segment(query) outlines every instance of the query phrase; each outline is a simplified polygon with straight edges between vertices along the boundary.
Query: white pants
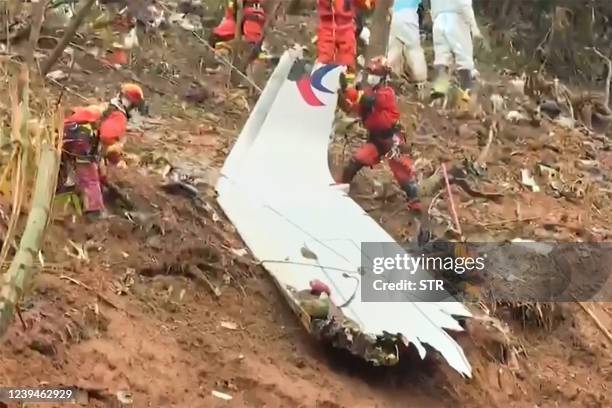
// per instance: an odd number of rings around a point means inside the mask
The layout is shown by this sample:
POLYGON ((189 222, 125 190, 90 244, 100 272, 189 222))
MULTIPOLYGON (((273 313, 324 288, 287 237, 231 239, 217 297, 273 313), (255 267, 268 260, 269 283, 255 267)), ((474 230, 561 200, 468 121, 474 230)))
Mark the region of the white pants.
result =
POLYGON ((420 42, 419 23, 417 9, 404 9, 393 14, 390 29, 388 51, 388 61, 394 73, 399 76, 404 73, 405 62, 409 66, 414 80, 418 82, 422 82, 427 80, 427 66, 424 53, 420 42))
POLYGON ((438 65, 451 66, 453 54, 458 69, 463 71, 463 69, 472 71, 474 68, 473 53, 473 45, 470 26, 458 13, 450 12, 445 12, 438 15, 435 19, 433 25, 433 41, 435 57, 433 66, 438 65))

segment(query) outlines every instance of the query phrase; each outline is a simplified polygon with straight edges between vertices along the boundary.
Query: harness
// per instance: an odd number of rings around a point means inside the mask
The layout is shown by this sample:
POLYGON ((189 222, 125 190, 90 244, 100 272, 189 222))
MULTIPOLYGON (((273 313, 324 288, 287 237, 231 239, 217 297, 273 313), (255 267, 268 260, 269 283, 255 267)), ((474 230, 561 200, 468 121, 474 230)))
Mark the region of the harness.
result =
MULTIPOLYGON (((390 128, 385 130, 374 132, 369 132, 369 139, 376 145, 382 141, 386 142, 392 137, 392 147, 385 153, 384 157, 390 159, 397 159, 401 154, 400 147, 402 143, 402 137, 399 133, 401 130, 400 124, 398 122, 390 128)), ((362 115, 362 122, 365 122, 371 113, 372 108, 362 115)), ((372 88, 375 96, 379 84, 372 88)))

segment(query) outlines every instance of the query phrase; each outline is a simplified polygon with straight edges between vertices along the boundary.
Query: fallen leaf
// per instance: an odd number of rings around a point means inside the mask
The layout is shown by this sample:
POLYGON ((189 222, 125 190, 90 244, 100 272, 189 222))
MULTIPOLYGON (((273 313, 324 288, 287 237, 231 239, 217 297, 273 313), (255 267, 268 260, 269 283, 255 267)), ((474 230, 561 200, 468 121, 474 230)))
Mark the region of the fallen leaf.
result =
POLYGON ((301 249, 301 253, 304 258, 315 260, 319 260, 318 259, 317 255, 305 246, 304 245, 301 249))
POLYGON ((530 188, 533 192, 539 192, 540 188, 537 184, 530 171, 526 169, 522 169, 521 172, 521 184, 525 186, 530 188))
POLYGON ((50 72, 45 76, 48 78, 54 80, 59 81, 68 77, 68 75, 61 70, 55 70, 50 72))
POLYGON ((237 249, 233 248, 231 248, 231 250, 235 255, 240 257, 243 256, 247 255, 248 252, 247 252, 246 248, 237 249))
POLYGON ((238 329, 238 325, 235 323, 234 322, 222 321, 221 323, 220 321, 220 326, 227 329, 232 330, 236 330, 238 329))
POLYGON ((133 398, 131 392, 127 391, 118 391, 116 394, 117 398, 121 403, 126 404, 132 404, 133 402, 133 398))
POLYGON ((227 394, 217 391, 213 390, 212 393, 212 395, 216 397, 227 401, 232 400, 233 397, 227 394))

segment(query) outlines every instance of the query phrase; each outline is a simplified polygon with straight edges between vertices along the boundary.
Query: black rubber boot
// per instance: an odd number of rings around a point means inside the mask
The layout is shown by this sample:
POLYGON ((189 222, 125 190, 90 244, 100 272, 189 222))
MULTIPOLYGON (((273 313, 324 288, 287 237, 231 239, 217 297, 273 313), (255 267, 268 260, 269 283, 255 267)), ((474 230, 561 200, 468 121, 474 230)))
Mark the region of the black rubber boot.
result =
POLYGON ((412 181, 403 186, 403 189, 406 194, 408 203, 408 209, 412 211, 421 212, 422 208, 421 206, 421 202, 418 195, 418 186, 416 182, 412 181))
POLYGON ((464 69, 462 70, 458 70, 457 74, 459 79, 459 83, 462 90, 469 92, 472 89, 473 85, 473 79, 471 70, 468 70, 464 69))
POLYGON ((342 175, 342 180, 340 180, 340 183, 345 184, 350 184, 359 171, 365 166, 352 158, 344 169, 342 175))
POLYGON ((473 82, 472 74, 471 70, 459 70, 457 74, 458 74, 460 89, 460 100, 457 107, 459 111, 469 111, 472 97, 471 90, 472 92, 473 82))
POLYGON ((106 210, 101 210, 103 211, 89 211, 84 213, 86 220, 91 223, 98 221, 104 220, 110 218, 110 216, 106 210))

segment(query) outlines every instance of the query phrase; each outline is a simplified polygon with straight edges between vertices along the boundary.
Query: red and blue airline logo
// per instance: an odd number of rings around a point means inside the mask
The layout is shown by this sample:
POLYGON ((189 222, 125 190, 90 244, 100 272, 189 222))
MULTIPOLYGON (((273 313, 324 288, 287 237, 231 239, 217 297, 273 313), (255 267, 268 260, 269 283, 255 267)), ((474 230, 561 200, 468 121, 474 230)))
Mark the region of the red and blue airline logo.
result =
POLYGON ((314 92, 315 89, 323 93, 331 94, 335 93, 322 84, 323 78, 331 71, 339 65, 331 64, 329 65, 323 65, 319 67, 311 74, 304 73, 296 82, 300 94, 306 103, 310 106, 316 107, 325 105, 314 92))

